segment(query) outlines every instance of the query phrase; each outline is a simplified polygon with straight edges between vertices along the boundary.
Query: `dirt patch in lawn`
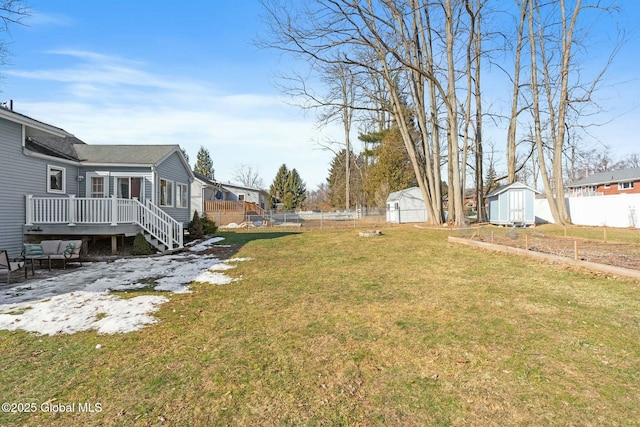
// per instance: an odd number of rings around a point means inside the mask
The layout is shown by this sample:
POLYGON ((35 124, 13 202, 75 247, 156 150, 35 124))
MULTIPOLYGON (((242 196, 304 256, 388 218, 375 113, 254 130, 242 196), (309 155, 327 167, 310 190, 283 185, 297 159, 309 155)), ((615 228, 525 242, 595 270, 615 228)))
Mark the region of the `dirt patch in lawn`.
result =
POLYGON ((518 248, 580 260, 636 270, 640 270, 640 244, 607 242, 588 239, 550 235, 532 230, 524 230, 512 229, 512 230, 489 233, 478 234, 466 236, 472 240, 518 248))

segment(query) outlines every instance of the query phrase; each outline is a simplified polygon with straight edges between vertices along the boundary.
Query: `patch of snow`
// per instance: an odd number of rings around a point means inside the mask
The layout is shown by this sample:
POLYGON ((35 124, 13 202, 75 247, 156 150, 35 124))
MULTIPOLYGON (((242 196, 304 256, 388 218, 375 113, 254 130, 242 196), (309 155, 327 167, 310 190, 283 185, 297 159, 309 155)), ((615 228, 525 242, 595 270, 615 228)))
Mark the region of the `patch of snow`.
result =
POLYGON ((141 296, 129 299, 125 299, 103 292, 99 293, 82 291, 60 295, 47 299, 35 302, 4 305, 0 306, 0 329, 13 330, 20 329, 41 334, 52 335, 64 333, 70 334, 91 329, 97 329, 98 333, 122 333, 139 330, 142 326, 158 322, 151 314, 157 310, 159 305, 169 300, 164 296, 141 296))
POLYGON ((189 248, 190 251, 203 251, 210 248, 211 246, 220 241, 224 240, 224 238, 222 237, 215 237, 207 240, 203 242, 196 244, 189 248))
MULTIPOLYGON (((158 321, 152 315, 162 304, 170 300, 166 296, 146 295, 124 299, 108 292, 133 290, 153 286, 155 290, 176 293, 190 292, 189 285, 194 282, 224 285, 240 279, 232 279, 221 272, 236 267, 228 264, 249 260, 249 258, 235 258, 222 261, 210 255, 199 255, 192 252, 154 257, 122 259, 111 262, 84 263, 82 267, 56 277, 39 280, 33 280, 8 288, 0 289, 0 329, 14 330, 18 329, 50 335, 61 333, 70 334, 95 328, 100 334, 123 333, 133 331, 158 321)), ((193 247, 202 250, 223 239, 214 237, 193 247)))

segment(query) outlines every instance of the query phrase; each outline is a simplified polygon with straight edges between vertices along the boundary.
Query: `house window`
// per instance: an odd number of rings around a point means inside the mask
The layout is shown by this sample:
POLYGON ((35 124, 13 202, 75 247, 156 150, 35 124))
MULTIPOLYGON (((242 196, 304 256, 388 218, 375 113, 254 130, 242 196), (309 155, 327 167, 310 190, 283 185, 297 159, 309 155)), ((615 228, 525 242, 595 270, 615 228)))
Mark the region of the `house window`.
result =
POLYGON ((65 184, 66 180, 66 169, 61 167, 54 166, 48 165, 47 168, 47 178, 48 176, 47 192, 54 193, 65 193, 66 188, 65 184))
POLYGON ((105 197, 104 184, 104 178, 102 177, 91 177, 91 197, 94 198, 100 198, 105 197))
POLYGON ((183 208, 187 208, 188 206, 188 188, 186 184, 176 184, 176 207, 183 208))
POLYGON ((618 183, 618 189, 621 190, 633 189, 634 187, 634 183, 631 181, 627 182, 622 182, 618 183))
POLYGON ((173 182, 160 178, 160 206, 173 206, 173 182))
POLYGON ((240 194, 238 197, 238 200, 243 201, 245 200, 245 196, 244 194, 240 194))
POLYGON ((604 188, 607 189, 609 189, 611 185, 609 184, 611 183, 606 183, 605 185, 604 183, 604 188))
POLYGON ((142 201, 142 187, 143 179, 140 177, 118 177, 116 180, 116 185, 117 197, 120 198, 131 199, 135 198, 142 201))

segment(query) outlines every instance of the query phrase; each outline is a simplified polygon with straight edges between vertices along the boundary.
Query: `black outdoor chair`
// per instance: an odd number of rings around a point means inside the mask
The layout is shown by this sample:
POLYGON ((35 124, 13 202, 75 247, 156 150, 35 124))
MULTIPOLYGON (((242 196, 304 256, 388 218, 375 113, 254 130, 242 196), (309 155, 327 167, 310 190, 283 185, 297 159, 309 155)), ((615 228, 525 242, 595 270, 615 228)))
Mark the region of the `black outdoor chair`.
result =
POLYGON ((26 266, 24 261, 10 261, 7 250, 2 250, 0 253, 0 270, 7 270, 7 284, 10 284, 11 272, 18 271, 26 266))

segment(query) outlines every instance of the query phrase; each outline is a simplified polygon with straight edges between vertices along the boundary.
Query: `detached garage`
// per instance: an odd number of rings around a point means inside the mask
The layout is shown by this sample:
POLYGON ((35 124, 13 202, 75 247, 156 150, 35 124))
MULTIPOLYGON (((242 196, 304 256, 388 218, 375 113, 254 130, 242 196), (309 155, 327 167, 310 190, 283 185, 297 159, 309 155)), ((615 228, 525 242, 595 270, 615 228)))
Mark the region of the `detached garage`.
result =
POLYGON ((488 203, 488 209, 489 223, 497 225, 522 226, 535 225, 535 220, 534 203, 535 195, 538 191, 519 182, 516 182, 511 184, 499 187, 487 195, 488 203))
POLYGON ((427 221, 426 207, 419 187, 414 187, 390 193, 386 202, 386 216, 387 222, 398 223, 418 223, 427 221))

